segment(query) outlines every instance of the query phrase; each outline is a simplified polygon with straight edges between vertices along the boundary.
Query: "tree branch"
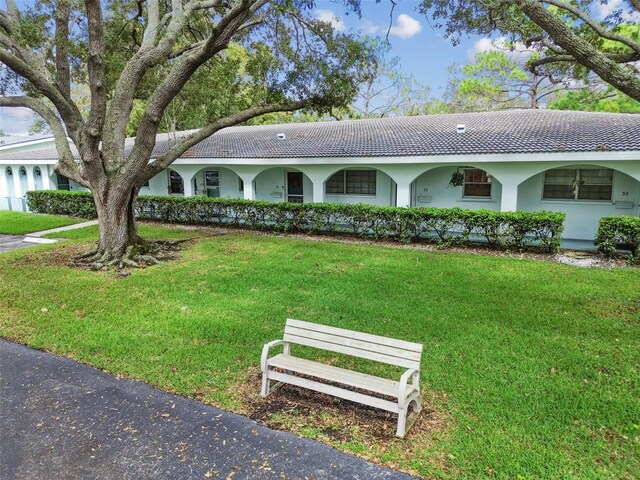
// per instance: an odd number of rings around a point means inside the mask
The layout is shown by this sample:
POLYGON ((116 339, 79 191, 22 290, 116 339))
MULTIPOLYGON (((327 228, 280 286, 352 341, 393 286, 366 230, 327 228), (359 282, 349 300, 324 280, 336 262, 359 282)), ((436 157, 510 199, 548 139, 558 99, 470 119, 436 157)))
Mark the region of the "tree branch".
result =
POLYGON ((553 5, 570 13, 579 18, 599 35, 604 38, 624 44, 636 52, 640 53, 640 44, 627 37, 616 34, 605 29, 592 20, 589 16, 573 5, 571 4, 555 0, 540 0, 545 3, 553 5))
POLYGON ((6 97, 0 97, 0 107, 25 107, 35 112, 43 118, 51 127, 59 157, 58 164, 58 169, 61 173, 79 183, 86 186, 88 185, 86 180, 83 176, 80 168, 76 163, 70 147, 66 132, 61 121, 56 115, 45 103, 38 99, 25 96, 8 96, 6 97))
POLYGON ((578 35, 557 16, 543 7, 539 1, 531 0, 517 0, 518 5, 529 18, 552 38, 554 42, 562 48, 578 62, 594 72, 606 82, 635 99, 640 101, 640 79, 633 73, 605 54, 599 51, 587 41, 578 35))
POLYGON ((86 0, 85 5, 88 21, 89 38, 88 51, 88 58, 87 62, 91 107, 89 118, 87 123, 89 135, 95 139, 96 147, 104 125, 106 112, 106 94, 104 60, 105 50, 103 21, 100 0, 86 0))
POLYGON ((62 0, 57 3, 54 16, 55 22, 55 33, 54 37, 55 49, 56 79, 56 86, 67 102, 71 102, 71 87, 69 57, 69 24, 71 12, 71 5, 69 0, 62 0))

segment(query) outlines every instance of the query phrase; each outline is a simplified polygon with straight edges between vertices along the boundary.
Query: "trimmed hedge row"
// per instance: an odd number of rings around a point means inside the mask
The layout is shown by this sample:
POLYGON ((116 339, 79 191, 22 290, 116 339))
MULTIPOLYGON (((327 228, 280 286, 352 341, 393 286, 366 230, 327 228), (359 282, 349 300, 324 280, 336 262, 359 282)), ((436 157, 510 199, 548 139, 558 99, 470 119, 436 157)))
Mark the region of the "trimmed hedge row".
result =
POLYGON ((600 218, 598 229, 594 243, 602 252, 609 254, 614 252, 618 249, 631 250, 631 262, 640 263, 640 217, 634 216, 609 216, 600 218))
MULTIPOLYGON (((351 205, 323 203, 303 204, 197 197, 140 196, 136 206, 136 218, 175 223, 224 225, 272 231, 347 234, 377 239, 386 238, 395 238, 403 242, 410 242, 422 239, 432 240, 443 246, 481 240, 496 248, 523 249, 530 246, 539 246, 551 252, 556 251, 560 244, 565 214, 555 212, 497 212, 486 210, 464 210, 460 209, 383 207, 360 204, 351 205)), ((30 208, 41 213, 63 214, 96 217, 91 194, 84 192, 36 191, 27 193, 27 200, 30 208)))
POLYGON ((97 217, 96 209, 92 195, 88 192, 78 191, 44 190, 38 190, 36 191, 28 191, 26 194, 27 204, 30 210, 40 213, 68 215, 76 217, 92 219, 97 217))

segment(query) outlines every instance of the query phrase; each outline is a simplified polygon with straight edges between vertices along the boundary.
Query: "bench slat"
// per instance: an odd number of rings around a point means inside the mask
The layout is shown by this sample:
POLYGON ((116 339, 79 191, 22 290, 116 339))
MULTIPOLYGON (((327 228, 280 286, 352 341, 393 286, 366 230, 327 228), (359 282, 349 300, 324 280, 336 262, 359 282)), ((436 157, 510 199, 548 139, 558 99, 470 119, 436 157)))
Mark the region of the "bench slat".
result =
MULTIPOLYGON (((353 371, 288 355, 280 354, 269 359, 268 364, 271 367, 279 368, 335 382, 397 398, 398 392, 399 382, 371 375, 353 371)), ((407 392, 409 396, 413 391, 412 385, 408 385, 407 392)))
POLYGON ((423 348, 422 344, 375 335, 334 327, 291 319, 287 319, 286 326, 290 326, 312 331, 321 332, 371 343, 393 347, 414 352, 422 353, 423 348))
POLYGON ((283 373, 270 371, 269 374, 269 379, 298 386, 338 397, 395 413, 399 412, 398 403, 385 400, 373 397, 360 393, 347 390, 337 387, 321 383, 311 380, 283 373))
POLYGON ((285 326, 285 334, 294 335, 300 337, 304 337, 319 341, 351 347, 371 352, 380 353, 387 355, 419 362, 421 358, 421 353, 388 346, 356 339, 322 332, 303 329, 291 326, 285 326))
POLYGON ((420 366, 420 361, 412 360, 359 349, 343 345, 340 345, 298 336, 285 333, 283 337, 284 340, 292 343, 307 346, 367 359, 387 364, 399 366, 407 368, 419 370, 420 366))

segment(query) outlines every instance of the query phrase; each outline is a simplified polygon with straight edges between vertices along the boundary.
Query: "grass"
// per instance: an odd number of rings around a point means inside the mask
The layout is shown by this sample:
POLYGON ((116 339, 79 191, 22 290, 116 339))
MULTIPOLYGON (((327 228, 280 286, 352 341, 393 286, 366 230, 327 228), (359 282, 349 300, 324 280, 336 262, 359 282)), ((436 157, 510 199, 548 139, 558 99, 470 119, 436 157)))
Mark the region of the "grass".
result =
POLYGON ((61 216, 45 215, 30 213, 10 211, 4 211, 0 210, 0 234, 8 234, 17 235, 31 233, 55 228, 75 224, 84 220, 61 216))
MULTIPOLYGON (((244 411, 237 392, 255 370, 263 343, 281 336, 285 317, 297 318, 424 343, 422 381, 433 407, 447 415, 447 430, 434 433, 415 431, 405 439, 372 446, 363 439, 334 440, 333 445, 432 478, 587 478, 640 478, 640 290, 638 269, 592 270, 538 261, 402 249, 377 246, 231 233, 221 236, 197 238, 179 260, 138 271, 126 278, 72 269, 45 261, 75 244, 36 247, 0 255, 0 335, 190 396, 233 410, 244 411)), ((140 231, 147 237, 185 237, 195 233, 144 225, 140 231)), ((95 227, 65 232, 79 243, 95 239, 95 227)), ((341 358, 338 362, 380 374, 386 367, 341 358)), ((324 439, 321 430, 308 424, 290 428, 309 437, 324 439)), ((335 357, 318 352, 304 352, 315 357, 335 357)))

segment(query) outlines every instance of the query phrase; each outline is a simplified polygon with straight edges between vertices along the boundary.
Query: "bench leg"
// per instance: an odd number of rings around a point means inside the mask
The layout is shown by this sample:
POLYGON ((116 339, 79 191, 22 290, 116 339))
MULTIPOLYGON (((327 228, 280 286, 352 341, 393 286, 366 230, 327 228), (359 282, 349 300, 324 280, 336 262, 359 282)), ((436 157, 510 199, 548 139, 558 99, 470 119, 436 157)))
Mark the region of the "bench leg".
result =
POLYGON ((421 401, 418 393, 418 397, 417 397, 413 400, 414 406, 413 410, 412 408, 413 413, 417 414, 421 412, 422 408, 421 401))
POLYGON ((269 393, 269 386, 270 386, 268 377, 267 372, 263 372, 262 375, 262 384, 261 395, 262 397, 266 397, 269 393))
POLYGON ((405 406, 404 408, 400 408, 398 414, 398 422, 396 436, 402 438, 405 436, 406 430, 407 411, 407 407, 405 406))

